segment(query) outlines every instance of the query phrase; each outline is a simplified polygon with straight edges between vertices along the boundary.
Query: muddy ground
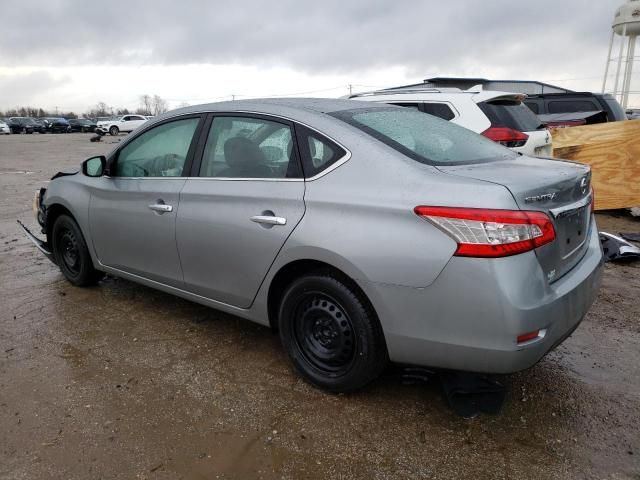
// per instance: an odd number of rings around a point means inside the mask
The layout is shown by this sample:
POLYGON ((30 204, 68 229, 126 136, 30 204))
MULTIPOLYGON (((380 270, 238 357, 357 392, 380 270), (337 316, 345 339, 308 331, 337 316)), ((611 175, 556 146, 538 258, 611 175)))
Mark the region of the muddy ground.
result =
MULTIPOLYGON (((326 394, 309 386, 292 373, 277 337, 265 328, 129 282, 109 277, 94 289, 73 288, 17 229, 16 218, 35 226, 31 211, 32 192, 60 168, 77 165, 83 158, 111 150, 113 137, 100 144, 90 144, 87 135, 35 135, 0 137, 0 479, 206 479, 221 478, 352 479, 425 478, 452 479, 534 479, 579 478, 640 479, 640 265, 607 265, 600 297, 579 329, 558 349, 531 370, 506 378, 510 391, 502 414, 466 420, 455 416, 445 405, 438 384, 406 385, 393 372, 360 393, 346 396, 326 394)), ((598 215, 600 230, 640 232, 639 219, 598 215)))

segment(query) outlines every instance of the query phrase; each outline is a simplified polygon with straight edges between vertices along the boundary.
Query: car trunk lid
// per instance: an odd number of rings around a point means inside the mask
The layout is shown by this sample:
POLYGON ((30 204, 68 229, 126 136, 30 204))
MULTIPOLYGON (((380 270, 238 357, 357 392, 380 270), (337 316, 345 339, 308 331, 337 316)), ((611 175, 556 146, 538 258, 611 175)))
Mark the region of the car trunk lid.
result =
POLYGON ((544 212, 552 219, 556 233, 556 240, 535 250, 548 281, 552 282, 560 278, 578 263, 586 251, 588 244, 587 240, 591 225, 591 172, 589 167, 572 162, 521 156, 515 159, 478 164, 451 166, 442 166, 436 167, 441 171, 448 174, 492 182, 502 185, 510 191, 520 209, 524 210, 544 212))

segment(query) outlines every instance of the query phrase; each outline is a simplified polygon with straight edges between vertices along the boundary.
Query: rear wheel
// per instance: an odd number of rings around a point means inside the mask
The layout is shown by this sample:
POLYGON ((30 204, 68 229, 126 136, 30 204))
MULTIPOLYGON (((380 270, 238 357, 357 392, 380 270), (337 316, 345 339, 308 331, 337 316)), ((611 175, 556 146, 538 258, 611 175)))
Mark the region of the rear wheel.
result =
POLYGON ((381 327, 375 314, 362 294, 354 287, 332 275, 319 273, 305 276, 293 282, 286 291, 281 302, 279 313, 279 329, 282 342, 295 368, 301 376, 314 385, 333 392, 347 392, 357 390, 377 378, 387 363, 388 357, 381 327))
POLYGON ((115 136, 117 136, 119 133, 119 128, 116 126, 111 126, 109 130, 110 135, 115 136))
POLYGON ((77 286, 86 286, 95 284, 105 275, 101 272, 95 270, 86 243, 78 226, 73 218, 65 214, 58 217, 55 221, 52 230, 52 248, 55 259, 62 273, 68 281, 77 286))

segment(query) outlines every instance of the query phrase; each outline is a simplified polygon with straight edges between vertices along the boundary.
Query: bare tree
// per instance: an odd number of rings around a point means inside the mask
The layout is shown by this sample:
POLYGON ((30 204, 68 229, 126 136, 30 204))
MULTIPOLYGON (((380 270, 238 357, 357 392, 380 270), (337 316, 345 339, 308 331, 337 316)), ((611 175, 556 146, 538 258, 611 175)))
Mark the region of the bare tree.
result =
POLYGON ((140 114, 145 115, 151 115, 153 103, 153 99, 149 94, 144 94, 139 96, 140 104, 140 108, 135 112, 140 114))
POLYGON ((159 95, 155 94, 152 100, 153 110, 153 115, 159 115, 168 111, 168 105, 167 101, 162 98, 159 95))

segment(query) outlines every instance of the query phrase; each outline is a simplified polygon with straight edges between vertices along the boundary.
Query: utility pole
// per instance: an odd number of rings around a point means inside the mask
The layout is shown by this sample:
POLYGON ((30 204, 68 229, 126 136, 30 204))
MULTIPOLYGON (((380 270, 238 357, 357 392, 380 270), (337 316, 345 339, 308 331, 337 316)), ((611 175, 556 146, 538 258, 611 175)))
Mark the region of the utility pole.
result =
POLYGON ((232 101, 236 101, 235 100, 236 95, 232 94, 231 97, 232 97, 232 101))
POLYGON ((55 106, 56 116, 58 116, 58 106, 55 106))
POLYGON ((348 86, 349 92, 349 96, 352 96, 352 86, 353 88, 352 84, 349 84, 348 86))

